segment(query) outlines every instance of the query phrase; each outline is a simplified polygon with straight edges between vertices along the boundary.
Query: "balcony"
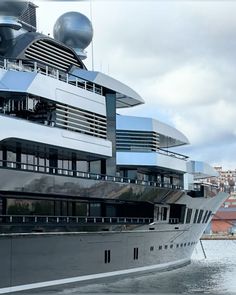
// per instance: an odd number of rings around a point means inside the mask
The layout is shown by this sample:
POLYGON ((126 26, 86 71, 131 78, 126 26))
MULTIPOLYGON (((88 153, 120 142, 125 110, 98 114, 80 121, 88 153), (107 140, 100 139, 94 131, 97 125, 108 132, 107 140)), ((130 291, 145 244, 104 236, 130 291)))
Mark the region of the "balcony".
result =
POLYGON ((5 70, 11 70, 21 72, 27 72, 38 73, 72 85, 97 94, 102 95, 103 95, 103 89, 100 85, 87 81, 84 79, 57 69, 42 63, 39 63, 28 60, 22 60, 6 59, 0 58, 0 68, 4 69, 5 70))
POLYGON ((180 185, 176 185, 165 182, 158 181, 160 182, 142 180, 129 178, 125 177, 117 176, 106 175, 88 172, 79 171, 77 170, 65 169, 39 165, 20 162, 0 160, 0 169, 4 170, 3 169, 26 172, 33 172, 37 175, 38 174, 43 174, 57 176, 64 176, 77 179, 84 179, 97 181, 102 182, 110 182, 124 184, 139 185, 139 186, 155 188, 160 188, 174 190, 181 190, 184 188, 180 185))

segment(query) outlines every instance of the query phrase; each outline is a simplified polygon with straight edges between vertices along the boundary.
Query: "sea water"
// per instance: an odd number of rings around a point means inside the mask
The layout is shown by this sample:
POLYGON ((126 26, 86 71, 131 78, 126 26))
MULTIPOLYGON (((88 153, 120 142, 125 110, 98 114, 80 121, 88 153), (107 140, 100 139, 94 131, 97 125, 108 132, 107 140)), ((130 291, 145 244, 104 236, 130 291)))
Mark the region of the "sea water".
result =
MULTIPOLYGON (((236 294, 236 240, 204 240, 202 243, 207 257, 205 258, 199 242, 193 254, 191 264, 182 268, 160 273, 153 273, 145 275, 138 275, 131 278, 116 279, 112 282, 106 283, 98 283, 80 287, 74 286, 58 286, 50 290, 32 290, 26 294, 49 295, 55 295, 98 294, 171 294, 236 294)), ((17 294, 23 294, 21 292, 17 294)))

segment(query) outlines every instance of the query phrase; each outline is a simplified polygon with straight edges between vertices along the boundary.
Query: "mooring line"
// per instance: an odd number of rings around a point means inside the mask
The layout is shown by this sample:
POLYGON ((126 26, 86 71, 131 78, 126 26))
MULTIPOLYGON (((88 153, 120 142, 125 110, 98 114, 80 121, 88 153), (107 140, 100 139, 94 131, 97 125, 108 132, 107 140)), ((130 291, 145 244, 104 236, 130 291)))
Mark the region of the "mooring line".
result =
POLYGON ((205 260, 207 258, 205 250, 203 246, 202 240, 200 238, 200 243, 202 250, 203 253, 204 255, 205 260))

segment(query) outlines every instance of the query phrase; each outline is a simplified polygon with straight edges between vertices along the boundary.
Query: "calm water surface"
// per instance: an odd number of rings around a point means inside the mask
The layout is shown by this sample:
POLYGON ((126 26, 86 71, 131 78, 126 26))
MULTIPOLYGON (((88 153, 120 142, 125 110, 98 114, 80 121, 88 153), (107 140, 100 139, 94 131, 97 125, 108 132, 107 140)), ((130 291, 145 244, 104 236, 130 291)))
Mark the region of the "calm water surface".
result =
POLYGON ((205 259, 199 243, 193 255, 192 264, 183 268, 162 273, 155 273, 129 278, 121 279, 108 283, 93 284, 81 287, 62 287, 62 286, 49 290, 32 291, 26 294, 50 295, 103 294, 125 293, 132 294, 139 293, 146 294, 150 293, 157 294, 212 294, 236 294, 236 241, 202 241, 208 259, 205 259))

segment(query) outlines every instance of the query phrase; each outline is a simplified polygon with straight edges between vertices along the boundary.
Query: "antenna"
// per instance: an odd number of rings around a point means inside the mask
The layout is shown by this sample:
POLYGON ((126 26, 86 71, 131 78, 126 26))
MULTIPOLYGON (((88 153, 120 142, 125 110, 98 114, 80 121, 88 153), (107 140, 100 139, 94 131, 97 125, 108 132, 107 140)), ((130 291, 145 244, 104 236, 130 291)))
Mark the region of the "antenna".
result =
MULTIPOLYGON (((92 62, 92 71, 94 71, 94 53, 93 42, 93 38, 91 44, 91 48, 92 62)), ((90 19, 93 24, 92 13, 92 0, 90 0, 90 19)))

